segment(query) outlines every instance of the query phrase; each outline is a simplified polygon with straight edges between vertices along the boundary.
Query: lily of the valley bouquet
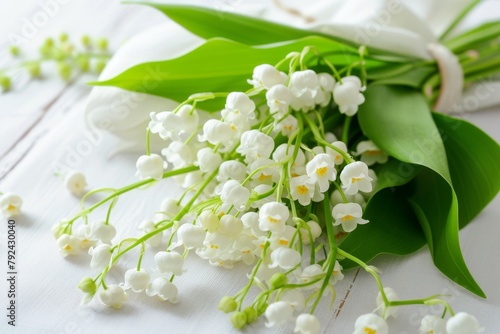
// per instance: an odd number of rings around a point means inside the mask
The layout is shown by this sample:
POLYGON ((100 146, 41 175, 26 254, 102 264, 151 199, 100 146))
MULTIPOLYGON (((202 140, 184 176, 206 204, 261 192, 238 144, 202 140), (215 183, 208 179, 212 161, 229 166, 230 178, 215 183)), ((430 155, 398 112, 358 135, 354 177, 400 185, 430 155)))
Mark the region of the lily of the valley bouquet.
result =
MULTIPOLYGON (((99 120, 115 120, 112 132, 145 150, 137 159, 137 182, 118 189, 103 188, 90 191, 82 199, 82 211, 53 227, 62 255, 73 255, 88 247, 92 266, 100 271, 97 275, 83 278, 79 286, 88 301, 96 297, 113 308, 120 308, 130 293, 143 293, 177 303, 177 282, 189 267, 188 255, 198 255, 211 265, 232 268, 238 261, 248 265, 248 284, 220 301, 219 309, 227 313, 234 327, 240 329, 262 317, 266 326, 279 326, 294 320, 296 333, 319 333, 322 324, 314 314, 321 298, 335 299, 335 286, 348 269, 360 267, 373 277, 380 290, 372 313, 361 315, 354 325, 354 333, 384 334, 389 332, 388 318, 404 305, 442 305, 442 317, 427 315, 421 321, 420 333, 478 333, 482 328, 474 316, 453 309, 442 295, 401 300, 393 289, 384 286, 378 269, 368 263, 381 253, 407 255, 427 245, 436 267, 445 275, 474 294, 485 297, 461 256, 458 234, 497 194, 500 187, 500 149, 498 144, 469 122, 445 114, 461 113, 484 102, 488 86, 500 68, 500 22, 487 23, 464 32, 451 34, 464 16, 479 2, 447 4, 460 9, 437 38, 408 6, 392 1, 379 2, 390 17, 376 29, 350 26, 344 18, 320 24, 310 23, 303 29, 217 9, 181 5, 151 4, 191 33, 171 24, 147 32, 132 40, 111 60, 97 85, 92 94, 87 114, 90 123, 99 125, 99 120), (157 212, 143 213, 148 219, 141 222, 119 222, 139 225, 139 234, 118 237, 111 213, 118 197, 170 177, 186 190, 175 197, 165 198, 157 212), (123 256, 137 261, 119 281, 108 277, 123 256), (124 53, 138 54, 130 68, 122 69, 124 53), (94 204, 87 204, 88 196, 99 192, 108 196, 94 204), (461 100, 462 92, 479 82, 483 89, 471 91, 461 100), (101 206, 109 213, 100 219, 92 212, 101 206), (143 265, 143 256, 154 257, 154 268, 143 265), (128 108, 126 115, 111 112, 119 104, 128 108), (148 40, 147 35, 162 32, 160 40, 148 40), (397 27, 406 24, 414 31, 397 27)), ((336 17, 361 1, 325 3, 320 15, 336 17)), ((80 189, 86 184, 79 174, 68 185, 80 189)), ((312 20, 306 8, 297 19, 312 20)))

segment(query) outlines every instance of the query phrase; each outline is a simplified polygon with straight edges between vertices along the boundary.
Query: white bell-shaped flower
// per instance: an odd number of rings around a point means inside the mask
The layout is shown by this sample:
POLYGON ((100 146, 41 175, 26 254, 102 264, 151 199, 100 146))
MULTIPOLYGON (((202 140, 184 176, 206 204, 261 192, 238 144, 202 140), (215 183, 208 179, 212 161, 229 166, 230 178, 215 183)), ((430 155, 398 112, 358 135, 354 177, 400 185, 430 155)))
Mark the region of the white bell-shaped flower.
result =
POLYGON ((116 309, 120 309, 127 299, 127 295, 123 288, 118 285, 114 284, 107 285, 107 289, 102 290, 100 294, 100 299, 105 305, 110 306, 116 309))
POLYGON ((199 122, 199 115, 197 111, 193 107, 193 106, 188 104, 183 106, 178 110, 177 114, 181 120, 181 133, 185 133, 190 134, 198 130, 199 122))
POLYGON ((241 219, 237 218, 230 214, 226 214, 220 218, 220 223, 219 227, 218 232, 224 234, 229 237, 229 238, 234 239, 238 238, 244 228, 243 221, 242 223, 241 219))
POLYGON ((286 247, 280 247, 276 249, 271 253, 271 263, 268 267, 273 268, 279 267, 282 269, 287 270, 291 269, 295 267, 301 263, 302 258, 299 252, 293 249, 286 247))
POLYGON ((315 192, 315 181, 305 174, 301 176, 293 177, 290 181, 291 196, 293 200, 298 200, 301 205, 306 206, 310 204, 315 192))
POLYGON ((92 247, 89 249, 89 253, 91 257, 90 267, 96 269, 102 270, 102 269, 110 264, 110 262, 112 255, 111 246, 107 244, 101 244, 96 247, 92 247))
POLYGON ((419 333, 422 334, 446 334, 446 327, 445 329, 446 324, 444 320, 441 318, 437 316, 433 315, 425 315, 421 322, 421 325, 419 329, 419 333))
POLYGON ((343 280, 344 276, 344 275, 342 272, 343 267, 340 265, 339 261, 336 260, 334 266, 331 278, 330 279, 330 284, 333 285, 334 285, 339 281, 343 280))
POLYGON ((245 207, 250 197, 250 190, 245 187, 239 182, 235 180, 228 180, 224 185, 221 192, 220 197, 223 203, 228 203, 234 205, 237 210, 241 209, 245 207))
POLYGON ((182 255, 177 252, 171 251, 169 252, 161 251, 156 253, 154 257, 155 262, 157 267, 160 274, 172 274, 178 276, 182 275, 184 271, 183 267, 184 263, 184 259, 183 259, 182 255))
POLYGON ((294 116, 290 115, 289 115, 275 125, 275 130, 279 132, 283 135, 288 137, 292 135, 298 128, 298 121, 294 116))
POLYGON ((223 161, 221 155, 218 153, 213 152, 211 148, 206 147, 198 151, 197 156, 197 164, 202 172, 207 173, 212 172, 218 168, 223 161))
POLYGON ((80 247, 79 242, 79 241, 75 236, 66 234, 61 234, 57 240, 57 244, 59 248, 60 254, 64 257, 77 254, 80 247))
POLYGON ((194 162, 195 155, 192 150, 190 146, 186 144, 182 141, 172 141, 166 148, 162 149, 161 153, 165 157, 167 161, 173 164, 174 168, 181 168, 186 167, 190 165, 194 162))
POLYGON ((483 331, 476 317, 464 312, 459 312, 449 319, 446 324, 446 328, 447 334, 475 334, 479 333, 483 331))
MULTIPOLYGON (((393 306, 386 309, 381 293, 379 292, 377 296, 376 301, 377 309, 380 315, 384 316, 385 314, 385 318, 389 317, 390 316, 396 316, 398 309, 398 308, 393 306)), ((384 291, 388 300, 391 301, 397 301, 401 299, 399 297, 393 289, 389 287, 384 287, 384 291)))
POLYGON ((247 80, 249 84, 254 86, 254 88, 259 88, 270 89, 274 86, 279 84, 283 84, 286 82, 287 76, 286 74, 277 70, 274 66, 267 64, 262 64, 255 67, 253 73, 251 80, 247 80))
POLYGON ((267 184, 258 184, 253 190, 253 192, 259 196, 263 196, 264 194, 272 192, 269 196, 255 201, 251 205, 252 208, 259 208, 266 203, 272 202, 275 201, 274 193, 273 189, 274 189, 271 185, 267 184))
MULTIPOLYGON (((336 150, 330 147, 326 147, 325 152, 331 156, 333 159, 336 166, 341 165, 344 161, 344 157, 336 150)), ((330 145, 334 146, 343 152, 347 153, 347 147, 345 143, 341 141, 334 141, 330 143, 332 144, 330 145)))
POLYGON ((86 224, 82 224, 84 225, 79 225, 75 230, 74 228, 73 234, 79 241, 79 243, 80 249, 84 250, 88 250, 90 247, 94 246, 97 241, 96 239, 92 237, 91 230, 91 226, 86 224))
POLYGON ((249 96, 244 93, 240 92, 231 92, 227 97, 225 107, 226 110, 232 113, 245 115, 244 116, 249 119, 255 119, 255 114, 254 112, 256 107, 254 101, 249 98, 249 96))
POLYGON ((150 282, 150 275, 147 271, 143 269, 137 270, 135 267, 126 271, 124 278, 124 283, 123 288, 126 290, 130 289, 135 292, 141 292, 145 290, 148 286, 150 282))
POLYGON ((1 195, 0 196, 0 209, 5 217, 5 218, 9 219, 15 216, 16 216, 20 215, 21 211, 21 207, 23 202, 21 197, 13 193, 8 192, 1 195))
POLYGON ((246 175, 247 166, 241 162, 236 160, 226 160, 220 165, 219 169, 219 173, 217 179, 220 181, 230 180, 231 179, 236 181, 241 182, 245 179, 246 175))
POLYGON ((149 155, 143 155, 138 158, 136 165, 137 171, 137 175, 141 179, 152 178, 158 180, 162 179, 164 168, 166 167, 166 163, 160 155, 154 154, 149 155))
POLYGON ((225 143, 230 140, 232 136, 232 132, 230 124, 214 119, 209 119, 203 126, 203 134, 198 137, 200 142, 207 141, 211 144, 216 145, 223 143, 225 143))
POLYGON ((102 243, 111 244, 111 240, 116 236, 116 230, 114 226, 108 223, 107 225, 105 221, 99 220, 101 221, 96 221, 91 224, 91 236, 96 239, 100 240, 102 243))
POLYGON ((369 175, 368 167, 364 162, 358 161, 349 164, 345 166, 340 175, 340 179, 342 183, 342 187, 346 195, 353 195, 360 191, 367 193, 371 192, 373 188, 371 183, 372 179, 369 175))
POLYGON ((182 118, 178 115, 172 112, 168 111, 169 112, 161 112, 159 113, 151 112, 150 115, 151 120, 148 126, 149 131, 154 134, 158 134, 164 140, 170 139, 173 140, 180 140, 179 134, 182 130, 183 124, 182 118))
POLYGON ((342 79, 342 83, 338 82, 335 86, 333 92, 334 101, 339 107, 340 112, 345 114, 348 116, 352 116, 356 114, 358 110, 358 106, 364 103, 365 99, 361 92, 364 90, 362 86, 359 78, 354 76, 349 76, 342 79))
POLYGON ((172 303, 177 303, 178 290, 176 286, 167 279, 162 277, 158 277, 152 282, 146 290, 147 296, 153 296, 157 295, 161 300, 165 301, 169 301, 172 303))
POLYGON ((266 319, 267 317, 267 322, 265 323, 266 327, 272 327, 276 325, 282 325, 291 320, 293 315, 293 309, 291 305, 287 302, 283 301, 279 301, 270 304, 266 309, 265 313, 266 319))
POLYGON ((318 334, 320 330, 321 326, 319 319, 315 316, 311 314, 305 313, 303 313, 298 316, 296 320, 296 324, 295 326, 294 333, 307 334, 318 334))
POLYGON ((285 229, 285 225, 288 219, 290 214, 289 210, 287 206, 281 203, 275 202, 271 202, 263 205, 259 212, 259 227, 262 231, 281 232, 285 229))
POLYGON ((267 235, 267 232, 261 230, 259 226, 259 213, 249 211, 251 212, 247 212, 241 216, 241 219, 243 224, 246 229, 249 229, 253 236, 254 236, 258 237, 267 235))
POLYGON ((263 133, 258 130, 252 130, 244 132, 241 136, 241 141, 240 145, 237 149, 237 152, 245 156, 247 162, 252 162, 260 158, 269 158, 274 148, 274 140, 269 136, 263 133))
POLYGON ((370 166, 378 163, 382 164, 388 162, 388 155, 375 145, 370 139, 366 141, 362 141, 358 143, 356 155, 361 155, 361 161, 370 166))
POLYGON ((298 280, 302 283, 309 283, 314 281, 316 283, 312 283, 312 284, 305 287, 302 289, 309 290, 318 288, 322 285, 322 281, 321 279, 324 275, 324 272, 321 266, 317 264, 313 264, 306 267, 302 272, 298 280), (319 281, 316 280, 320 279, 319 281))
POLYGON ((356 228, 358 224, 365 224, 369 222, 369 221, 362 218, 362 209, 360 205, 356 203, 338 203, 332 210, 332 215, 335 221, 333 224, 335 226, 342 225, 343 230, 346 232, 351 232, 356 228))
MULTIPOLYGON (((363 210, 365 209, 367 203, 364 197, 361 193, 356 193, 358 194, 350 195, 344 195, 348 203, 356 203, 360 205, 363 210)), ((344 200, 339 190, 335 190, 330 196, 330 201, 333 207, 340 203, 344 203, 344 200)))
POLYGON ((308 111, 314 108, 316 103, 316 98, 319 91, 320 93, 320 88, 317 73, 311 70, 306 70, 302 71, 297 71, 292 73, 290 80, 290 87, 294 95, 294 99, 292 101, 292 108, 295 110, 299 110, 308 111))
MULTIPOLYGON (((328 105, 332 99, 333 91, 335 84, 335 80, 331 74, 327 73, 318 73, 318 80, 320 87, 320 89, 315 99, 316 104, 318 104, 324 107, 328 105)), ((325 138, 329 143, 337 139, 331 140, 325 138)))
POLYGON ((281 117, 288 113, 291 102, 292 103, 294 96, 291 90, 287 87, 282 84, 274 85, 270 90, 267 91, 266 96, 267 104, 270 109, 270 114, 276 114, 281 117))
POLYGON ((311 160, 306 164, 306 171, 308 176, 318 185, 321 192, 327 191, 330 185, 330 182, 335 180, 337 172, 335 168, 334 161, 330 155, 324 153, 322 154, 318 154, 311 160))
POLYGON ((307 222, 308 228, 301 228, 300 230, 302 241, 305 244, 310 244, 310 236, 314 242, 321 234, 322 230, 320 226, 317 222, 311 220, 307 222))
POLYGON ((65 177, 64 181, 64 185, 68 191, 69 191, 74 195, 80 197, 85 192, 85 188, 87 185, 85 176, 83 173, 76 171, 70 171, 65 177))
POLYGON ((385 320, 375 314, 372 313, 368 314, 362 315, 358 317, 355 323, 355 330, 353 334, 364 334, 368 333, 373 334, 388 334, 389 332, 388 326, 385 320))
POLYGON ((178 238, 178 242, 173 246, 176 247, 182 245, 188 249, 191 249, 201 247, 205 238, 206 234, 203 227, 195 225, 189 224, 182 224, 178 229, 176 233, 178 238))
POLYGON ((305 297, 303 292, 299 289, 284 289, 279 298, 280 301, 285 301, 289 303, 292 307, 294 311, 298 311, 298 312, 302 311, 305 307, 305 297))

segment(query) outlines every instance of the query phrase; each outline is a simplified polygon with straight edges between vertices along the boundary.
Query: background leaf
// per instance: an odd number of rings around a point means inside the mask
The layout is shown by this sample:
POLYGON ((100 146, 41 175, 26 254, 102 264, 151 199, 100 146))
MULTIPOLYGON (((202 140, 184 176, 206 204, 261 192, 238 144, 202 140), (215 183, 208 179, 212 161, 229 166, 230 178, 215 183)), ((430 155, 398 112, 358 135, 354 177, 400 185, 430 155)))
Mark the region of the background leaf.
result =
MULTIPOLYGON (((286 42, 262 46, 249 46, 225 39, 211 39, 196 49, 176 59, 140 64, 130 68, 110 80, 94 83, 93 85, 114 86, 129 90, 149 93, 179 101, 183 101, 193 93, 210 92, 245 91, 251 87, 246 80, 251 77, 254 67, 260 64, 267 63, 274 64, 280 61, 289 53, 293 51, 300 51, 307 46, 315 46, 320 53, 328 53, 328 59, 340 67, 345 66, 359 59, 358 55, 345 52, 346 46, 333 40, 315 36, 311 36, 302 39, 286 42)), ((200 107, 206 110, 220 110, 224 102, 220 100, 210 100, 200 103, 200 107)), ((380 61, 367 61, 367 66, 385 65, 380 61)))
POLYGON ((411 204, 424 231, 434 263, 440 270, 452 280, 480 296, 484 294, 472 277, 466 266, 461 253, 459 242, 458 201, 453 188, 447 162, 445 147, 428 106, 423 96, 418 92, 406 88, 377 85, 372 85, 366 91, 366 101, 361 107, 358 113, 358 117, 363 133, 379 147, 390 155, 404 162, 421 165, 427 167, 415 178, 417 192, 411 198, 411 204))
POLYGON ((491 138, 481 130, 473 125, 463 120, 434 112, 433 117, 442 136, 448 159, 449 168, 455 191, 458 199, 460 228, 466 226, 498 193, 500 189, 500 146, 491 138))

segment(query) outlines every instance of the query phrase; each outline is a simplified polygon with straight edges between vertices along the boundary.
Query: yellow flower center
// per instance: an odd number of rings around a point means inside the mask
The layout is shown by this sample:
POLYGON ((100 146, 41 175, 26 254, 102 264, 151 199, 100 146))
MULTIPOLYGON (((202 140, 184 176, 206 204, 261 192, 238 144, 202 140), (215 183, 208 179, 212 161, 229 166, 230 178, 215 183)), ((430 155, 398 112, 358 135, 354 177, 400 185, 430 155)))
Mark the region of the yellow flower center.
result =
POLYGON ((298 193, 301 195, 304 195, 309 193, 308 188, 304 185, 299 185, 297 188, 298 193))
POLYGON ((321 167, 316 169, 316 174, 320 176, 324 176, 326 173, 328 169, 328 167, 321 167))
POLYGON ((9 204, 7 208, 7 211, 14 211, 16 208, 14 205, 10 204, 9 204))
POLYGON ((351 215, 344 215, 346 216, 342 217, 342 221, 344 222, 347 221, 351 221, 355 218, 351 215))
POLYGON ((236 131, 237 130, 236 126, 232 123, 230 126, 231 130, 236 131))
POLYGON ((212 249, 219 249, 219 246, 218 245, 210 244, 209 248, 210 247, 212 249))
POLYGON ((363 180, 363 179, 362 177, 358 177, 358 178, 353 177, 352 179, 351 177, 351 182, 354 183, 358 182, 359 181, 363 180))
POLYGON ((287 246, 289 243, 289 241, 285 239, 279 239, 278 243, 283 246, 287 246))
POLYGON ((286 125, 282 127, 284 128, 284 129, 288 131, 292 131, 293 130, 293 126, 291 125, 286 126, 288 125, 286 125))
POLYGON ((69 245, 67 245, 63 248, 68 251, 71 250, 71 246, 69 245))
POLYGON ((267 218, 270 223, 279 223, 281 220, 277 218, 271 217, 273 216, 268 216, 268 218, 267 218))
POLYGON ((251 251, 249 250, 245 250, 241 252, 244 254, 250 254, 251 251))
POLYGON ((366 334, 376 334, 377 332, 377 331, 367 327, 363 327, 365 328, 363 329, 366 334))
POLYGON ((263 181, 271 179, 272 177, 271 175, 267 175, 263 173, 261 173, 258 178, 259 181, 263 181))
POLYGON ((381 155, 382 153, 382 151, 378 150, 369 150, 363 153, 368 156, 372 156, 381 155))

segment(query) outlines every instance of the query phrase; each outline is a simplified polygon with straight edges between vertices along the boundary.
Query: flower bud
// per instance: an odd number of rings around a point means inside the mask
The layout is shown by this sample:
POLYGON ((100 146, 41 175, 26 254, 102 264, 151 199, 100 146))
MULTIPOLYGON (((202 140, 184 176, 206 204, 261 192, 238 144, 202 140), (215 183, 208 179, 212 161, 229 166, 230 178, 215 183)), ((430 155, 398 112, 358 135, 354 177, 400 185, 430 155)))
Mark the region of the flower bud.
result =
POLYGON ((242 329, 247 323, 247 317, 246 313, 242 312, 235 312, 231 314, 230 319, 231 322, 236 329, 242 329))
POLYGON ((257 311, 253 308, 254 307, 249 306, 244 309, 244 313, 246 314, 246 319, 247 323, 251 323, 255 321, 258 317, 257 311))
POLYGON ((288 280, 286 275, 283 273, 276 273, 274 274, 273 274, 270 280, 270 286, 272 290, 275 290, 280 288, 287 284, 288 280))
POLYGON ((80 282, 78 286, 78 288, 83 292, 92 295, 94 295, 97 289, 95 282, 91 277, 84 277, 80 282))
POLYGON ((222 298, 219 304, 218 309, 224 312, 225 313, 229 313, 235 311, 237 308, 237 304, 233 297, 227 296, 226 296, 222 298))

